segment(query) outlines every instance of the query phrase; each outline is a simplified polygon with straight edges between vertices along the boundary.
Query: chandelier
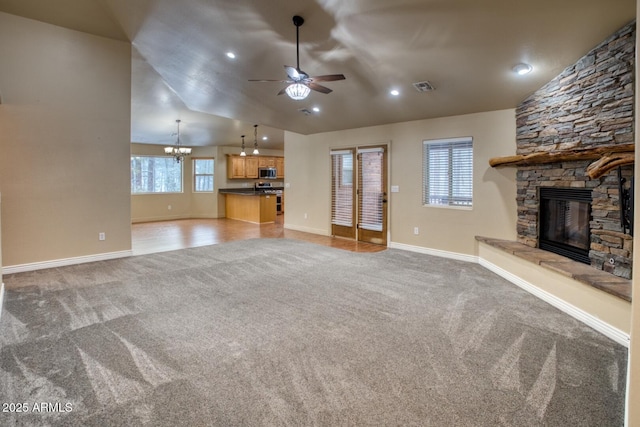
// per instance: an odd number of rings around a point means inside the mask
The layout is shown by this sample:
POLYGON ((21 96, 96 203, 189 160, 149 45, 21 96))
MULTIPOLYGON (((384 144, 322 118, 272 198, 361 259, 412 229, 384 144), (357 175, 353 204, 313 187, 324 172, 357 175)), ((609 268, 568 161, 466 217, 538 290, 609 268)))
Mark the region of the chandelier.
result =
POLYGON ((176 162, 179 163, 184 160, 184 157, 191 154, 192 149, 190 148, 181 146, 180 139, 180 125, 181 119, 176 119, 177 127, 177 138, 175 146, 168 146, 164 148, 165 154, 173 156, 176 162))

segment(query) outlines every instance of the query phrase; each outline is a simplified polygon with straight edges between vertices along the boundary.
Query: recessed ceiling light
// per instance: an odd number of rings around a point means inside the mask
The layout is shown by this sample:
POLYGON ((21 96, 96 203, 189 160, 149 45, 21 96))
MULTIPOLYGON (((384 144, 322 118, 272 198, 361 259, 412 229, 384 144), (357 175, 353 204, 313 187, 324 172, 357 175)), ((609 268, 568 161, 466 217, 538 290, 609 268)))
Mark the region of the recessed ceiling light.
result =
POLYGON ((268 138, 266 135, 262 137, 263 142, 264 141, 268 140, 268 138))
POLYGON ((525 63, 520 63, 513 67, 513 71, 517 74, 520 75, 524 75, 530 73, 533 69, 534 68, 530 65, 525 63))
POLYGON ((390 94, 394 96, 397 96, 401 93, 398 90, 394 89, 390 91, 390 94))
POLYGON ((236 57, 236 55, 232 52, 228 52, 227 51, 226 56, 231 59, 235 59, 236 57))
POLYGON ((320 112, 320 108, 318 107, 314 107, 311 109, 315 112, 320 112))

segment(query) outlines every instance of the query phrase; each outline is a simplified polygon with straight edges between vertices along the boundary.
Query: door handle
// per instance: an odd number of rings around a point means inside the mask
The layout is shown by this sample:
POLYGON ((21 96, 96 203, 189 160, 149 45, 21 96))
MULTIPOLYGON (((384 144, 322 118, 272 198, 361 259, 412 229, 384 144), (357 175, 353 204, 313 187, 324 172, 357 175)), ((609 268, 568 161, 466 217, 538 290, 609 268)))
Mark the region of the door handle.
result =
POLYGON ((387 199, 383 199, 382 202, 383 203, 387 203, 387 199))

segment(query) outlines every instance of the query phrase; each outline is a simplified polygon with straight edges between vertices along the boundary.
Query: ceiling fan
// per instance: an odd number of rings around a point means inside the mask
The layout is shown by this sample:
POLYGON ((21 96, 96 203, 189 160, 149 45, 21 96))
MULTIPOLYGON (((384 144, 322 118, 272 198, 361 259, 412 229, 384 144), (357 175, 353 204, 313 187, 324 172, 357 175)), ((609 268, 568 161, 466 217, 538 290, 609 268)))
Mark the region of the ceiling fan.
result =
POLYGON ((276 95, 286 94, 294 100, 300 100, 306 98, 312 90, 327 94, 333 91, 329 88, 318 84, 318 82, 324 82, 340 80, 345 80, 344 74, 336 74, 317 76, 310 76, 305 72, 300 69, 299 62, 299 28, 304 22, 303 18, 297 15, 293 17, 293 22, 296 27, 296 67, 288 66, 285 65, 284 67, 289 78, 288 80, 248 80, 258 82, 278 82, 287 83, 289 84, 276 95))

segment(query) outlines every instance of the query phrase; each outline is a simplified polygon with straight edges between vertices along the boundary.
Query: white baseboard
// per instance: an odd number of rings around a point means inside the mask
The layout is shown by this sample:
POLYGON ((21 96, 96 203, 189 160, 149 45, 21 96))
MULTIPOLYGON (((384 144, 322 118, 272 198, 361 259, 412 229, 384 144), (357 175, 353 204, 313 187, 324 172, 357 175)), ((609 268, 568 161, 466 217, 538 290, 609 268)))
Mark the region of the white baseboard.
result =
POLYGON ((98 254, 78 257, 54 260, 10 266, 2 266, 2 272, 4 275, 37 270, 86 263, 121 258, 132 256, 132 250, 125 250, 127 251, 122 251, 98 254))
POLYGON ((429 255, 452 259, 467 262, 478 263, 478 257, 476 256, 458 253, 423 247, 405 244, 394 242, 390 242, 388 246, 390 248, 405 250, 429 255))
POLYGON ((330 234, 331 233, 323 229, 318 229, 293 225, 285 223, 283 227, 287 229, 304 232, 321 235, 325 236, 329 236, 330 234))
POLYGON ((502 277, 512 283, 571 316, 597 331, 608 337, 619 344, 628 348, 630 344, 630 335, 612 326, 598 318, 539 288, 515 275, 508 271, 501 268, 490 262, 480 258, 479 264, 502 277))
POLYGON ((155 222, 168 221, 188 219, 193 218, 188 215, 164 215, 162 216, 158 216, 142 217, 132 218, 131 223, 133 224, 140 223, 155 222))

